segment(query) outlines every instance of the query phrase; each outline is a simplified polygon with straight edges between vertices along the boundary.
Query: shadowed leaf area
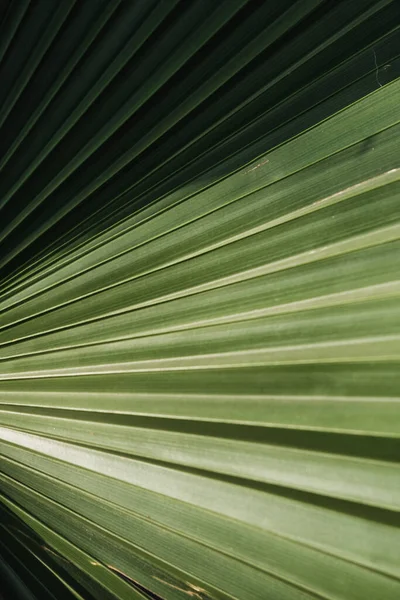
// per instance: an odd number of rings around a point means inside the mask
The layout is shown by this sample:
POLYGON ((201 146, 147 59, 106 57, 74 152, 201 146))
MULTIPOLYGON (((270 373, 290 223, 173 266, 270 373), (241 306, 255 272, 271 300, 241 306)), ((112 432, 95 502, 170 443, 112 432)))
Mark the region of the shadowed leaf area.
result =
POLYGON ((400 4, 394 0, 34 0, 0 2, 0 600, 397 600, 400 596, 400 100, 400 4))

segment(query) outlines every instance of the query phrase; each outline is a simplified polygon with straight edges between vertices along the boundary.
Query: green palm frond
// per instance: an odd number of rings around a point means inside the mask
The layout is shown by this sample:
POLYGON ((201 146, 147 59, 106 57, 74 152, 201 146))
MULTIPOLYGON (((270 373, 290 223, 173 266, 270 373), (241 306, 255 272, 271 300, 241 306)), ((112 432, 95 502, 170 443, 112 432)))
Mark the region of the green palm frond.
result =
POLYGON ((397 1, 247 0, 171 0, 123 1, 6 1, 0 12, 0 570, 6 595, 36 599, 277 600, 395 600, 399 597, 400 423, 400 11, 397 1))

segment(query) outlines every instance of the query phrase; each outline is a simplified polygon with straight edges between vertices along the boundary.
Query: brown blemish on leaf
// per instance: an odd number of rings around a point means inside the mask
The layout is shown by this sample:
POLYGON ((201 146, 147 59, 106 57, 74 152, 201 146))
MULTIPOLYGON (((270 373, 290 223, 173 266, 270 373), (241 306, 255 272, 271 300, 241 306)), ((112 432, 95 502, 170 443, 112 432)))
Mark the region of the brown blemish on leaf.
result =
POLYGON ((246 174, 255 170, 268 163, 269 161, 270 160, 266 160, 264 161, 259 163, 250 169, 244 172, 244 174, 246 174))
POLYGON ((192 598, 196 598, 199 600, 206 600, 206 596, 203 595, 208 593, 203 589, 188 582, 184 582, 192 589, 185 589, 172 584, 158 577, 153 577, 157 580, 167 585, 172 588, 182 592, 186 594, 192 598))

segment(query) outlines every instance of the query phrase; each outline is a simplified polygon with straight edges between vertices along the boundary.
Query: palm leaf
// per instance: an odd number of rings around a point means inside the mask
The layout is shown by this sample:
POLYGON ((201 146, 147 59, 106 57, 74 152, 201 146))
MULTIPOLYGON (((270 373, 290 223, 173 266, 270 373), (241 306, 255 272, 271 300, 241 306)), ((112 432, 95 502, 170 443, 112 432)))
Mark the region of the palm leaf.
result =
POLYGON ((40 0, 34 3, 9 3, 1 11, 0 88, 0 222, 0 565, 6 592, 25 598, 263 600, 399 598, 400 586, 399 484, 400 234, 400 102, 399 7, 395 1, 236 1, 62 2, 40 0))

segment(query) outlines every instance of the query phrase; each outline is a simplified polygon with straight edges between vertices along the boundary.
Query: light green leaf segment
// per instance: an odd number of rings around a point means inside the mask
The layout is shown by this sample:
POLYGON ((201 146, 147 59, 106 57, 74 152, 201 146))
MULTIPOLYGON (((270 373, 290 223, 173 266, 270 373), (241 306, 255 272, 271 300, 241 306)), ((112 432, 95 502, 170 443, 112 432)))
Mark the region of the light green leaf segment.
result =
MULTIPOLYGON (((94 132, 84 120, 81 148, 3 228, 5 241, 54 192, 63 184, 69 199, 40 221, 33 219, 28 233, 0 256, 5 266, 112 177, 126 177, 126 165, 193 111, 193 139, 174 148, 153 167, 144 153, 142 176, 59 238, 2 280, 0 299, 0 538, 10 557, 33 576, 36 562, 75 598, 190 600, 399 600, 400 587, 400 78, 377 85, 372 47, 356 53, 268 107, 267 98, 290 73, 283 44, 281 70, 262 82, 245 66, 282 38, 297 69, 367 20, 396 2, 354 2, 366 8, 310 50, 284 36, 325 3, 314 1, 287 2, 279 17, 266 1, 262 10, 276 19, 263 37, 253 16, 254 35, 245 36, 238 23, 227 44, 237 41, 237 63, 228 54, 211 59, 180 82, 183 97, 160 98, 159 115, 151 104, 129 146, 122 135, 120 155, 110 153, 107 169, 85 181, 85 161, 208 41, 244 8, 245 1, 189 2, 171 37, 159 39, 165 55, 144 51, 134 94, 122 78, 114 101, 120 108, 94 132), (246 72, 228 94, 210 107, 210 123, 198 129, 199 105, 242 70, 246 72), (239 120, 262 96, 267 108, 253 120, 239 120), (83 169, 81 189, 68 188, 68 176, 83 169), (327 83, 354 69, 333 92, 327 83), (314 104, 312 90, 320 85, 327 95, 314 104), (226 103, 226 114, 217 115, 218 102, 226 103), (246 84, 250 95, 241 99, 246 84)), ((138 15, 137 39, 114 54, 112 66, 75 100, 63 95, 68 118, 43 125, 41 151, 26 149, 26 165, 7 174, 7 164, 23 148, 30 131, 52 105, 51 100, 98 36, 120 9, 109 4, 87 30, 3 159, 2 170, 9 191, 1 196, 4 206, 101 92, 155 31, 183 2, 158 2, 138 15)), ((66 2, 46 23, 56 37, 74 3, 66 2)), ((19 94, 13 90, 0 114, 5 120, 19 94)), ((45 43, 30 60, 41 61, 46 50, 45 43)), ((13 86, 22 93, 26 71, 13 86)), ((62 597, 48 588, 49 598, 62 597)))

